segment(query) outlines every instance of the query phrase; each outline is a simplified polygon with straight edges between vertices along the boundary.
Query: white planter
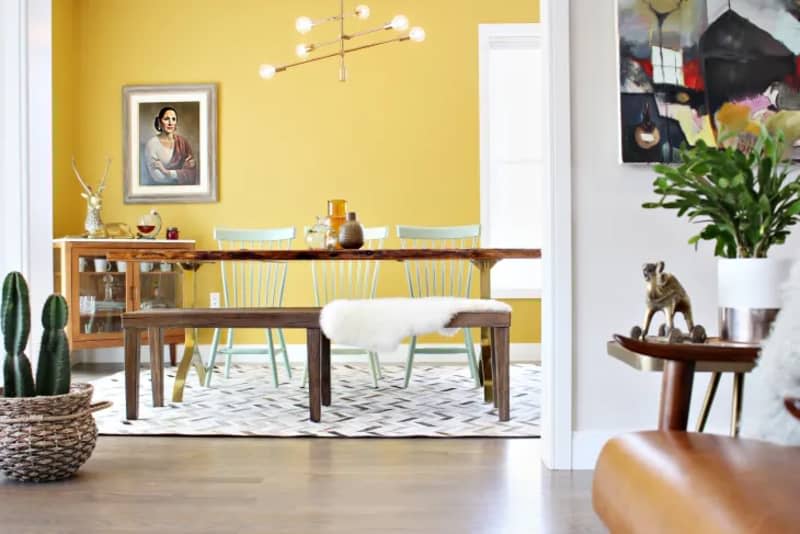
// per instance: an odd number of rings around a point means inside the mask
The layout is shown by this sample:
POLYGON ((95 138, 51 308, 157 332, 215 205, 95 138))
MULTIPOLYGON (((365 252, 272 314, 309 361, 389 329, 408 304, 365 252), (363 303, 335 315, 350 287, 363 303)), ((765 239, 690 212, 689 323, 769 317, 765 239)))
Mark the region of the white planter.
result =
POLYGON ((720 337, 724 340, 746 343, 757 343, 767 336, 771 324, 781 307, 781 285, 787 280, 792 263, 792 259, 757 258, 725 259, 721 257, 718 261, 718 298, 720 337))

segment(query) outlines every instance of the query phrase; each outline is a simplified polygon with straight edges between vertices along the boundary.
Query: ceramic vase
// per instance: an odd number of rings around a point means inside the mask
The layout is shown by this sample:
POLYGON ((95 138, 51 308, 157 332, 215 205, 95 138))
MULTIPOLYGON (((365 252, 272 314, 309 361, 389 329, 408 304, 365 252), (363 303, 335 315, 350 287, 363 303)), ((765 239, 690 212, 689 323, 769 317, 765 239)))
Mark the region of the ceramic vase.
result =
POLYGON ((355 212, 348 212, 346 220, 339 229, 338 240, 341 247, 345 249, 357 249, 364 245, 364 234, 362 225, 357 220, 355 212))
POLYGON ((741 258, 731 259, 719 258, 718 263, 718 299, 720 338, 724 340, 743 343, 760 343, 769 333, 770 327, 781 307, 781 286, 788 278, 791 265, 791 259, 761 258, 741 258))

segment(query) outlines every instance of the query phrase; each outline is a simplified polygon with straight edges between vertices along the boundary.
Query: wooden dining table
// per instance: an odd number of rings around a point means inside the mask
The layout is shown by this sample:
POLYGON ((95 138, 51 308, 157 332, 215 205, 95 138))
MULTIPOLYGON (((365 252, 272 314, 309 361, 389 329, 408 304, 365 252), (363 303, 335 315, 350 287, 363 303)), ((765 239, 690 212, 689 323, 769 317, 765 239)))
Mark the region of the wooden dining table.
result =
MULTIPOLYGON (((300 261, 341 261, 368 260, 405 262, 415 260, 429 261, 468 260, 479 270, 479 297, 486 299, 491 298, 491 268, 503 259, 541 259, 541 250, 530 248, 460 248, 456 249, 404 248, 406 249, 308 250, 258 250, 250 249, 228 250, 163 250, 131 249, 108 252, 108 260, 139 262, 159 262, 178 263, 183 269, 186 282, 193 289, 189 307, 193 307, 196 293, 195 273, 202 264, 226 261, 254 261, 277 262, 300 261)), ((489 403, 494 401, 491 359, 490 328, 481 328, 481 352, 479 372, 484 391, 484 401, 489 403)), ((176 375, 176 383, 184 384, 189 369, 194 365, 200 375, 205 371, 197 347, 196 332, 187 330, 184 353, 176 375)))

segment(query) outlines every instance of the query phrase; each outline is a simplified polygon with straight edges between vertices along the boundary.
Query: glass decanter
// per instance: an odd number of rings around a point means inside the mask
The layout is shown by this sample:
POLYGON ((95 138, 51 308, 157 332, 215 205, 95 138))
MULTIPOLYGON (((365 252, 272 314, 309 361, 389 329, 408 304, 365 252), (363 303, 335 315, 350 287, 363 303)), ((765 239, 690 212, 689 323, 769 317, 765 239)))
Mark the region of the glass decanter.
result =
POLYGON ((161 217, 155 209, 153 209, 147 214, 141 216, 137 223, 137 238, 148 239, 156 239, 161 229, 162 223, 161 217))

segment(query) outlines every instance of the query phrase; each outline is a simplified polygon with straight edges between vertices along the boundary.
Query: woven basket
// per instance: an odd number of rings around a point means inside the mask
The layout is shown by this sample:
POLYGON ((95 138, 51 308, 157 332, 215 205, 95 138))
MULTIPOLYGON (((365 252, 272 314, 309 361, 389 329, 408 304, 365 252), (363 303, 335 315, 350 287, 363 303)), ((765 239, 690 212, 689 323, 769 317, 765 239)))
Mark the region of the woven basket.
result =
POLYGON ((109 401, 91 404, 93 388, 90 384, 73 384, 69 393, 61 395, 14 398, 0 397, 0 471, 9 478, 22 481, 34 481, 38 482, 58 480, 72 476, 91 454, 96 444, 97 431, 92 412, 111 406, 109 401))

